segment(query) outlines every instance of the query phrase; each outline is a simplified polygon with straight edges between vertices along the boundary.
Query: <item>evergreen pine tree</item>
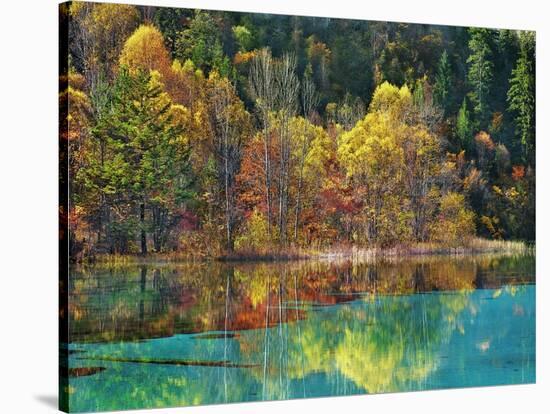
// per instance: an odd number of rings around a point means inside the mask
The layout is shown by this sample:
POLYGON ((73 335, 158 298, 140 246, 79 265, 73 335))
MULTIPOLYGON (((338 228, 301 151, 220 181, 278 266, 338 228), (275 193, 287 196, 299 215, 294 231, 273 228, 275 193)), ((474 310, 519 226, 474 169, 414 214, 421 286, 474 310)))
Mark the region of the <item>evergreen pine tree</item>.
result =
POLYGON ((524 161, 533 165, 535 161, 534 157, 535 143, 535 37, 533 32, 526 32, 521 34, 520 41, 521 47, 520 54, 510 80, 510 88, 508 92, 508 96, 509 110, 515 114, 515 121, 523 152, 524 161))
POLYGON ((470 97, 474 107, 473 107, 479 129, 486 128, 490 113, 489 99, 489 94, 493 78, 493 69, 491 44, 493 33, 492 29, 473 28, 469 30, 470 36, 469 46, 470 54, 466 62, 469 64, 468 79, 471 89, 470 97))
POLYGON ((439 105, 444 111, 445 116, 450 109, 451 99, 450 100, 451 92, 451 87, 452 71, 447 52, 448 51, 444 50, 439 61, 434 86, 434 95, 435 103, 439 105))

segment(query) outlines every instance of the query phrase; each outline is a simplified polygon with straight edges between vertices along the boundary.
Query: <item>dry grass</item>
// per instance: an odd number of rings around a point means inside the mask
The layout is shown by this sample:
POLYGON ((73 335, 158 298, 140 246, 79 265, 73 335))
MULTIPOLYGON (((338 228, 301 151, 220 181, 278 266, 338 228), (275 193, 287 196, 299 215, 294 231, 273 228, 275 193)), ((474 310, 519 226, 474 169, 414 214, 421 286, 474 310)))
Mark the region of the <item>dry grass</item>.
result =
POLYGON ((267 262, 315 259, 332 260, 348 259, 364 261, 380 258, 393 258, 410 256, 435 255, 464 255, 490 253, 509 254, 535 254, 535 246, 519 241, 490 240, 478 238, 474 238, 462 245, 449 246, 437 243, 425 243, 405 244, 386 248, 376 247, 334 246, 324 250, 306 249, 291 247, 283 249, 241 250, 227 254, 212 256, 199 252, 183 252, 151 253, 146 256, 136 255, 97 255, 93 261, 87 262, 115 266, 120 266, 144 263, 185 262, 201 262, 215 260, 227 262, 246 262, 263 261, 267 262))
POLYGON ((320 257, 327 259, 349 258, 355 260, 372 260, 378 258, 392 258, 409 256, 448 255, 454 256, 459 255, 465 255, 495 253, 511 255, 520 254, 535 254, 535 246, 519 241, 490 240, 478 238, 474 238, 461 245, 456 245, 450 246, 438 243, 432 243, 428 242, 394 246, 389 248, 371 247, 373 248, 361 248, 353 247, 347 250, 331 251, 320 254, 320 257))

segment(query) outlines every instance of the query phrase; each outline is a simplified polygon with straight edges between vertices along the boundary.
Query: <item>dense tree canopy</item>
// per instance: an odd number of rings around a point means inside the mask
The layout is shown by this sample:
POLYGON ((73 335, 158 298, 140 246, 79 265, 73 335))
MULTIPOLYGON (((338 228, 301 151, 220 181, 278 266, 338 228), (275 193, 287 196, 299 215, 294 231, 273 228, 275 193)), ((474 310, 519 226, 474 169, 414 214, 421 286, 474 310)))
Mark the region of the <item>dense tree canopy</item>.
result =
POLYGON ((104 253, 195 252, 206 255, 222 255, 235 250, 254 251, 296 247, 323 248, 336 245, 385 246, 431 242, 460 247, 473 237, 535 240, 535 35, 531 32, 206 11, 85 3, 73 3, 67 10, 72 35, 67 89, 60 97, 68 105, 71 189, 71 248, 81 257, 104 253))

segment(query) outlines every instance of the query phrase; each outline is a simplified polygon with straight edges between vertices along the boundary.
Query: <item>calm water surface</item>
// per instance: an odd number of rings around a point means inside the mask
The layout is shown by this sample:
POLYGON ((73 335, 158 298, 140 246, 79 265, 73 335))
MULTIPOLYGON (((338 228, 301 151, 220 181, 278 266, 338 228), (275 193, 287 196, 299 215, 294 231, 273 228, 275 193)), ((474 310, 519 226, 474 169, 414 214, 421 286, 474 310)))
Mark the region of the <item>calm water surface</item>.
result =
POLYGON ((74 268, 70 277, 69 403, 71 411, 96 411, 359 394, 507 384, 533 383, 535 379, 535 256, 508 257, 478 256, 457 258, 414 258, 364 264, 315 262, 276 264, 193 264, 74 268))

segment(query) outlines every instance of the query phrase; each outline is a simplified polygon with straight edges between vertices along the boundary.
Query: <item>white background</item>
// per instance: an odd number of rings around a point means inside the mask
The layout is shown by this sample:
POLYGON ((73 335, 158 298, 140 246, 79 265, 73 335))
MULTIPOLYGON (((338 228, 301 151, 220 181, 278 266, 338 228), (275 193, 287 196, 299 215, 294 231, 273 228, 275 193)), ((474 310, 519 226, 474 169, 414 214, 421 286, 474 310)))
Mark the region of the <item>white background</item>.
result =
MULTIPOLYGON (((57 0, 52 0, 2 1, 0 29, 0 275, 0 413, 41 413, 56 412, 57 386, 57 0)), ((288 413, 309 412, 322 413, 345 412, 469 413, 488 412, 510 413, 527 412, 548 412, 550 397, 548 314, 550 254, 547 232, 549 228, 548 211, 550 174, 547 160, 550 155, 549 138, 550 15, 542 0, 460 0, 448 1, 406 0, 366 1, 340 0, 322 3, 318 0, 273 0, 269 2, 256 0, 145 0, 139 2, 127 1, 131 3, 247 11, 254 11, 367 19, 537 30, 537 321, 537 385, 515 386, 305 400, 142 411, 168 413, 288 413)))

